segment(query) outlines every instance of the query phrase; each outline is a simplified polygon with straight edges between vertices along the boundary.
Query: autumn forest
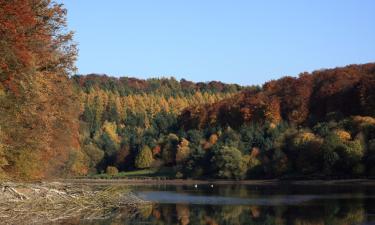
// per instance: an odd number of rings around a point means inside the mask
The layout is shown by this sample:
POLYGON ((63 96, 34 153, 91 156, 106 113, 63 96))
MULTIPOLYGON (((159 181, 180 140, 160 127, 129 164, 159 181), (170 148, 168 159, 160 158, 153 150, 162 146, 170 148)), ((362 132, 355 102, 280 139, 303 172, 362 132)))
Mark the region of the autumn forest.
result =
POLYGON ((348 66, 302 73, 295 77, 289 76, 270 81, 260 86, 244 86, 219 82, 192 82, 184 79, 166 78, 139 79, 130 77, 113 77, 99 74, 77 75, 75 65, 78 52, 73 36, 66 26, 66 11, 62 5, 45 0, 11 0, 0 2, 0 179, 12 179, 33 180, 60 177, 76 177, 101 175, 114 176, 123 172, 143 170, 152 170, 158 175, 170 178, 233 179, 354 178, 375 176, 375 63, 348 66))

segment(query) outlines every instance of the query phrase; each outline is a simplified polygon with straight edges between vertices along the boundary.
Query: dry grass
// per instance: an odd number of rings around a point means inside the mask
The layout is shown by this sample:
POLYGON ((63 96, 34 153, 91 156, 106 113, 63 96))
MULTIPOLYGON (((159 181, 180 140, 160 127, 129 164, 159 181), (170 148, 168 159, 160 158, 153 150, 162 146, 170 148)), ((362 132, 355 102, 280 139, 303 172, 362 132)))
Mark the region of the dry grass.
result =
POLYGON ((87 220, 100 219, 104 219, 110 217, 115 210, 121 208, 125 208, 129 210, 130 214, 135 211, 140 204, 148 204, 134 195, 126 188, 117 186, 115 187, 95 188, 83 185, 73 185, 58 183, 24 184, 5 183, 0 185, 0 224, 38 224, 49 223, 74 218, 78 218, 87 220))

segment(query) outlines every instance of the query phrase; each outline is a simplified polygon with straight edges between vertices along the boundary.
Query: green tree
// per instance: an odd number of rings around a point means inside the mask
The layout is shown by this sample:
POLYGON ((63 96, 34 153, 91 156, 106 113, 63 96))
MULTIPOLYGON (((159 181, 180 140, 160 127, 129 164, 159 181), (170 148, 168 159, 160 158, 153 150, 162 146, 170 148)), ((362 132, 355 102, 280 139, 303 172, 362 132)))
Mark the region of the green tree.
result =
POLYGON ((89 144, 84 146, 83 149, 83 150, 89 158, 89 167, 92 172, 96 172, 96 168, 103 158, 104 156, 104 151, 97 147, 95 144, 91 143, 89 144))
POLYGON ((241 136, 234 130, 228 127, 223 133, 220 137, 219 140, 220 144, 223 145, 236 148, 239 148, 241 144, 241 136))
POLYGON ((359 140, 355 140, 353 141, 348 141, 344 143, 341 147, 337 149, 337 152, 341 159, 337 167, 338 172, 343 173, 346 175, 356 174, 360 174, 364 172, 364 167, 361 163, 362 160, 364 155, 364 148, 360 141, 359 140))
POLYGON ((214 154, 211 160, 211 164, 212 162, 214 176, 219 178, 234 179, 242 179, 245 177, 247 170, 247 164, 246 160, 242 158, 242 155, 240 151, 233 147, 223 146, 214 150, 214 154))
POLYGON ((196 178, 200 178, 207 172, 209 168, 205 168, 207 165, 207 154, 205 150, 200 146, 196 147, 192 146, 190 148, 190 154, 189 156, 183 165, 181 169, 184 175, 188 177, 196 178))
POLYGON ((179 139, 177 135, 172 133, 166 137, 165 143, 162 150, 162 159, 164 160, 165 164, 170 165, 174 164, 175 162, 177 150, 179 143, 179 139))
POLYGON ((289 154, 289 158, 294 162, 294 171, 303 174, 307 174, 316 173, 320 171, 322 166, 322 162, 323 156, 321 149, 322 143, 323 145, 323 140, 310 132, 300 131, 297 133, 288 140, 289 145, 285 146, 285 151, 289 154))
POLYGON ((144 146, 139 152, 136 157, 135 160, 135 167, 139 169, 143 169, 148 168, 150 167, 153 161, 153 157, 151 149, 147 146, 144 146))

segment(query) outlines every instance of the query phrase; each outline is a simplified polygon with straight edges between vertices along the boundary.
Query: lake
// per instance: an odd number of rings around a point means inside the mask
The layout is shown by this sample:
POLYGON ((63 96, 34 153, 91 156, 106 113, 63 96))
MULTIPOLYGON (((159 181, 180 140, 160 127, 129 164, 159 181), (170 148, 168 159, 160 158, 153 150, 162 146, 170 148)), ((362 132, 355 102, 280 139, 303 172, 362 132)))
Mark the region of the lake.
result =
POLYGON ((210 225, 223 224, 290 225, 352 225, 356 224, 367 225, 375 225, 375 186, 357 185, 295 185, 290 184, 256 185, 201 184, 196 187, 192 185, 175 185, 133 186, 132 190, 141 198, 153 203, 131 214, 123 213, 120 209, 110 218, 104 220, 88 221, 81 224, 185 224, 206 224, 210 225))

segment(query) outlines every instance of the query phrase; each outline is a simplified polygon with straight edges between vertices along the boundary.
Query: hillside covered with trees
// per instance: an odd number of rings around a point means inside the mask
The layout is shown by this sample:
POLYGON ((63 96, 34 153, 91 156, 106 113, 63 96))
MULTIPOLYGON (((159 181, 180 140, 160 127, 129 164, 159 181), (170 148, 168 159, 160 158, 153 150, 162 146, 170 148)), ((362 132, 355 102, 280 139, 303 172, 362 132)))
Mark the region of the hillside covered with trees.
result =
POLYGON ((375 64, 353 65, 301 74, 297 77, 286 77, 266 83, 262 87, 227 84, 215 81, 194 83, 183 79, 178 81, 174 78, 159 78, 143 80, 129 77, 116 78, 98 74, 74 75, 77 51, 72 32, 66 29, 66 11, 62 5, 46 0, 13 0, 0 2, 0 178, 41 179, 52 177, 70 177, 90 175, 101 173, 115 174, 119 171, 130 171, 150 168, 154 170, 167 168, 175 178, 218 178, 227 179, 311 177, 360 177, 375 176, 375 64))
POLYGON ((373 176, 375 172, 375 90, 375 64, 364 65, 353 65, 341 68, 316 71, 312 73, 301 73, 298 78, 292 77, 285 77, 278 80, 268 82, 260 89, 244 91, 232 97, 213 104, 188 108, 181 113, 178 124, 188 134, 194 133, 200 135, 199 142, 195 142, 198 150, 185 163, 181 168, 185 176, 204 176, 241 179, 245 177, 251 178, 278 177, 334 177, 373 176))
POLYGON ((237 85, 224 84, 219 82, 201 83, 195 83, 184 80, 178 81, 173 78, 167 78, 143 80, 124 77, 118 78, 96 75, 89 75, 85 76, 73 76, 74 85, 80 96, 82 112, 80 118, 80 142, 86 157, 82 157, 79 161, 87 166, 89 173, 105 172, 109 167, 116 170, 131 170, 162 166, 173 161, 170 157, 174 157, 175 150, 166 148, 167 143, 171 141, 168 136, 178 130, 177 123, 177 117, 186 107, 194 105, 211 104, 234 95, 244 88, 237 85), (163 152, 166 157, 159 159, 155 158, 163 152))

